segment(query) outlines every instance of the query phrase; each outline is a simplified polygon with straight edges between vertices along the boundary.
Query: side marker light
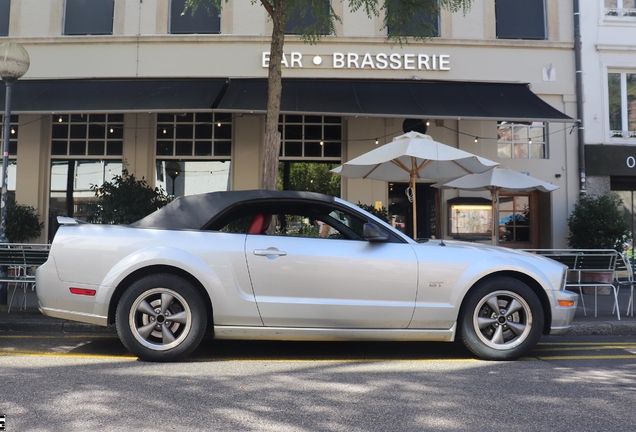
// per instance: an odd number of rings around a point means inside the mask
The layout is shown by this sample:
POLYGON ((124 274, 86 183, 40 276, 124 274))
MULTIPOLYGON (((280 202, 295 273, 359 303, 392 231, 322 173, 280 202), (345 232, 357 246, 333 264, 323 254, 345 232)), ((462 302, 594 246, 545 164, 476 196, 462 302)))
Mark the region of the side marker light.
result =
POLYGON ((70 289, 70 293, 78 295, 95 296, 96 292, 97 291, 93 289, 75 288, 71 287, 70 289))

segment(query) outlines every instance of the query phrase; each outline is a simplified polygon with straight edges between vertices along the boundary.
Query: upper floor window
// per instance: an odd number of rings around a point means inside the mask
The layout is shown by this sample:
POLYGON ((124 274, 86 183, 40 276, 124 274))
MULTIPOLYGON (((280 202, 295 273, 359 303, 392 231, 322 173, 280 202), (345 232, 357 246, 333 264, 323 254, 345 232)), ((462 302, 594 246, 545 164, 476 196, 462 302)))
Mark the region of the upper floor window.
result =
POLYGON ((605 16, 615 16, 619 17, 626 16, 636 17, 636 0, 605 0, 605 16))
POLYGON ((52 130, 51 155, 56 156, 121 156, 123 149, 123 114, 74 114, 72 115, 57 115, 53 117, 52 130))
POLYGON ((409 36, 432 37, 439 37, 440 33, 439 28, 439 11, 418 10, 415 14, 408 15, 403 5, 402 0, 399 0, 391 3, 387 10, 395 19, 392 19, 395 25, 388 24, 387 29, 388 34, 394 36, 409 36))
POLYGON ((610 72, 608 75, 608 98, 610 134, 610 138, 636 138, 636 73, 620 72, 610 72))
POLYGON ((496 26, 497 39, 528 39, 543 40, 547 39, 546 26, 545 0, 495 0, 496 26))
POLYGON ((208 157, 213 156, 222 159, 230 159, 232 147, 232 115, 228 113, 191 113, 175 114, 161 113, 157 115, 156 150, 156 156, 201 157, 208 157))
POLYGON ((8 36, 9 30, 10 6, 11 0, 0 0, 0 37, 4 36, 8 36))
POLYGON ((531 159, 547 159, 547 124, 543 122, 513 123, 502 121, 498 123, 497 130, 498 134, 497 147, 498 145, 497 153, 499 158, 531 159))
POLYGON ((109 35, 113 33, 114 0, 66 0, 65 4, 64 27, 64 35, 109 35))
POLYGON ((191 9, 184 11, 186 0, 172 0, 170 14, 170 33, 175 34, 217 34, 221 32, 220 27, 220 11, 210 3, 205 2, 201 2, 193 15, 191 9))
POLYGON ((287 19, 285 27, 285 34, 290 34, 295 35, 302 34, 306 32, 319 34, 326 35, 331 33, 327 19, 330 13, 331 4, 329 0, 319 0, 310 4, 305 2, 303 8, 299 3, 293 8, 287 11, 287 19), (318 8, 322 8, 318 12, 318 8))

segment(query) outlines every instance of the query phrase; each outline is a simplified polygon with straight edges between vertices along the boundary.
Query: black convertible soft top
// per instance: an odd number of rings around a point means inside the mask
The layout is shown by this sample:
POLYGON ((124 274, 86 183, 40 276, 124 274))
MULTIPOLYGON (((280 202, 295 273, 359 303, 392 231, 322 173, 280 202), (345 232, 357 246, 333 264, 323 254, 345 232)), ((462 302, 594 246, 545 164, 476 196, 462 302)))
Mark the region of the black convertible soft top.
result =
POLYGON ((293 191, 251 190, 233 191, 214 192, 180 197, 166 206, 138 221, 130 224, 131 227, 142 228, 177 229, 202 229, 220 213, 234 206, 249 202, 280 200, 306 200, 327 203, 334 203, 334 197, 313 192, 293 191))

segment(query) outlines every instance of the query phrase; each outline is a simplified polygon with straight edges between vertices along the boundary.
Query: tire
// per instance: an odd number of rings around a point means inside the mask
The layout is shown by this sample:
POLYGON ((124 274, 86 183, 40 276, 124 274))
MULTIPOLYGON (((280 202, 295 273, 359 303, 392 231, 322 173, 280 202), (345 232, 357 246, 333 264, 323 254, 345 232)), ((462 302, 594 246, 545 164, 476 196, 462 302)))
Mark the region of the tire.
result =
POLYGON ((118 303, 115 320, 118 336, 127 349, 142 360, 157 362, 166 362, 179 360, 191 354, 197 347, 204 336, 207 322, 207 314, 203 300, 195 288, 183 278, 169 274, 157 274, 144 277, 133 283, 125 292, 118 303))
POLYGON ((526 354, 535 347, 541 335, 544 324, 544 312, 539 298, 529 286, 518 280, 510 277, 500 276, 486 281, 472 289, 465 299, 459 319, 459 331, 462 342, 470 351, 480 358, 488 360, 514 360, 526 354))

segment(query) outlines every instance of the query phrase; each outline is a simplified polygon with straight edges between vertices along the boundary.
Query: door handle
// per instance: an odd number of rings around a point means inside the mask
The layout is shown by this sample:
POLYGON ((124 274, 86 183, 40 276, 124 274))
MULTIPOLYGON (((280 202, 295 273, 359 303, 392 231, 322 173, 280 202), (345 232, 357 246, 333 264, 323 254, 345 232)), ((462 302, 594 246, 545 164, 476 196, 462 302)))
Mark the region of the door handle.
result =
POLYGON ((286 256, 288 252, 277 250, 279 249, 273 248, 269 248, 267 249, 258 249, 254 250, 254 255, 261 256, 265 256, 273 258, 279 256, 286 256))

